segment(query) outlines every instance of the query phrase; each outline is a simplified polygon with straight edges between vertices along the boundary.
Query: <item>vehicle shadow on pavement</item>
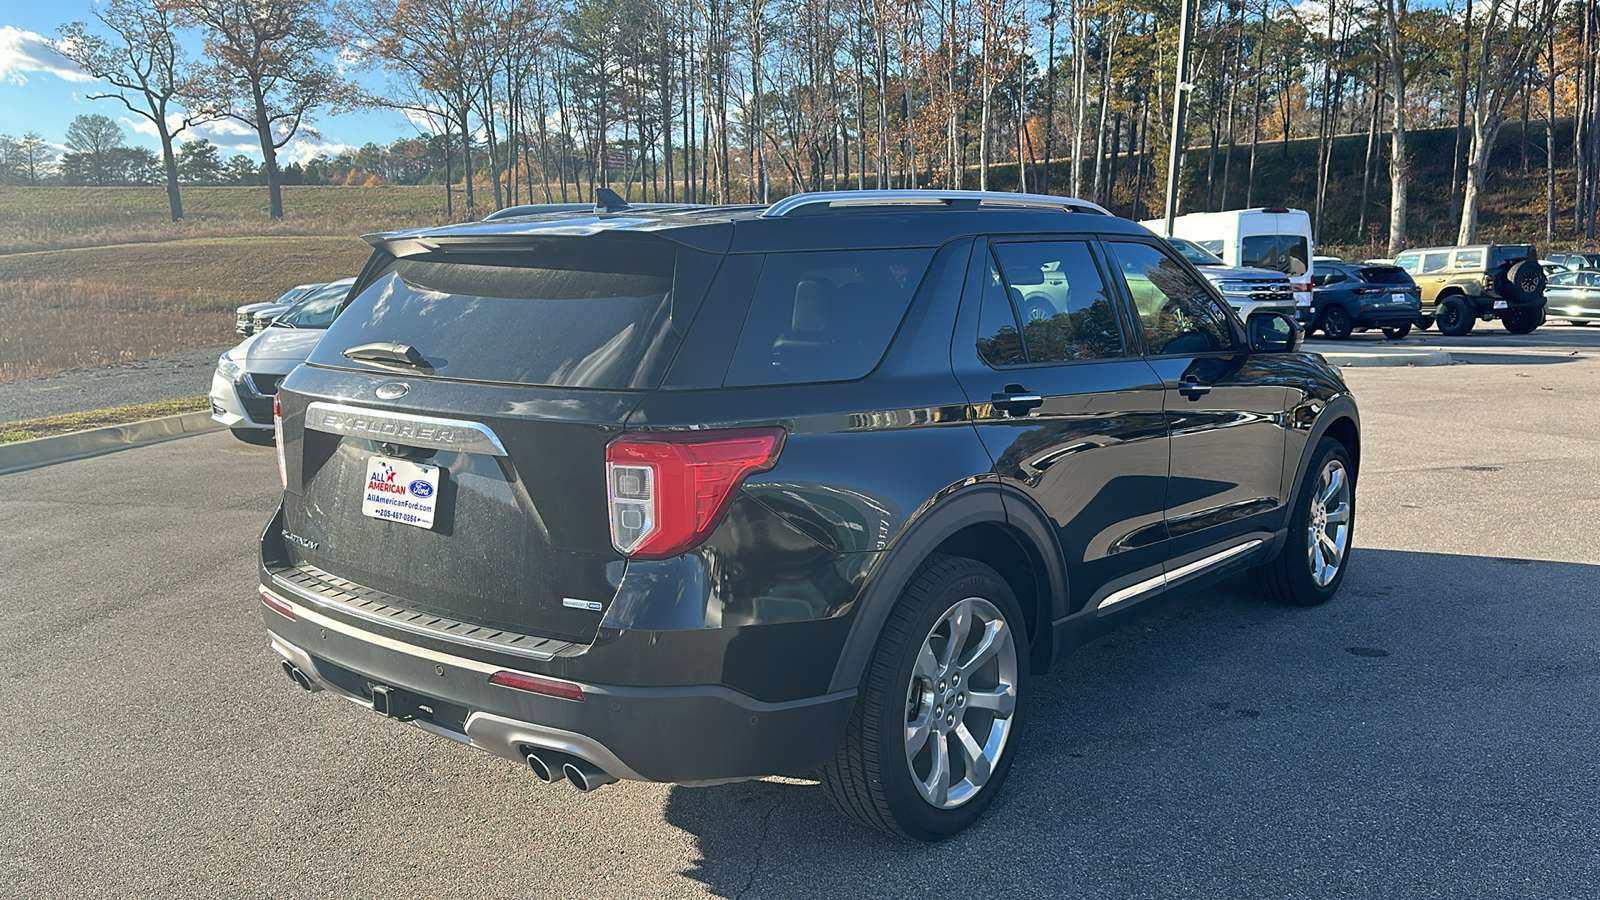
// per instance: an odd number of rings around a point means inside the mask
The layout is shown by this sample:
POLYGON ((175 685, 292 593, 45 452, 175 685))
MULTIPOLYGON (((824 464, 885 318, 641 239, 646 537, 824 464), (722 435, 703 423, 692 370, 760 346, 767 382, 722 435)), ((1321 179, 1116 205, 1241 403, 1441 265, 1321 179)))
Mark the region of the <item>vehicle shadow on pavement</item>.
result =
POLYGON ((1118 897, 1179 896, 1525 895, 1532 883, 1540 896, 1585 896, 1599 883, 1600 767, 1593 766, 1593 736, 1600 731, 1600 628, 1600 565, 1358 548, 1340 594, 1325 606, 1303 609, 1269 605, 1239 576, 1089 644, 1036 680, 1021 753, 1000 798, 973 829, 939 845, 919 845, 856 826, 833 810, 819 785, 789 778, 669 792, 666 822, 695 835, 700 857, 684 874, 724 897, 1029 895, 1118 897))

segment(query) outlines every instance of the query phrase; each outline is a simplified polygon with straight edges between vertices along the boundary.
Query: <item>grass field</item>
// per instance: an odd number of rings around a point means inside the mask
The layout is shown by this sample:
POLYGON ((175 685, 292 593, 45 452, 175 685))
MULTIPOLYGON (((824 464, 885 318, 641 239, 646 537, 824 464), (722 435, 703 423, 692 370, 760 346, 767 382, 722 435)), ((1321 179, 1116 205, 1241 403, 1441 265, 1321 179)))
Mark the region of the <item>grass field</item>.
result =
POLYGON ((165 192, 158 188, 8 188, 0 188, 0 382, 226 343, 233 339, 233 307, 243 303, 273 299, 292 285, 355 275, 370 253, 361 233, 444 223, 443 196, 439 188, 285 187, 286 220, 273 224, 266 216, 263 188, 188 188, 183 191, 187 218, 177 225, 168 222, 165 192))
POLYGON ((268 217, 265 187, 185 187, 182 192, 186 218, 180 223, 169 222, 166 193, 161 187, 0 187, 0 254, 145 242, 161 242, 196 238, 280 235, 356 236, 363 233, 438 224, 446 221, 443 188, 419 186, 353 187, 326 186, 284 186, 285 219, 275 223, 268 217))

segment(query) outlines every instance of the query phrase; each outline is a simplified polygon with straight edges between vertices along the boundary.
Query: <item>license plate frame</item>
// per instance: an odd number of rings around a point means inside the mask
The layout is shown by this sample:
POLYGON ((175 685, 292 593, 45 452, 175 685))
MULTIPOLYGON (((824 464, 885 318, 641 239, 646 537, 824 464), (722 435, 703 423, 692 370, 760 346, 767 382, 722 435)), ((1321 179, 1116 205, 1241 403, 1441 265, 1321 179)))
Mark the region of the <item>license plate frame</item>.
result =
POLYGON ((446 472, 440 467, 382 455, 369 456, 363 485, 362 514, 367 517, 432 530, 436 516, 439 492, 445 482, 446 472))

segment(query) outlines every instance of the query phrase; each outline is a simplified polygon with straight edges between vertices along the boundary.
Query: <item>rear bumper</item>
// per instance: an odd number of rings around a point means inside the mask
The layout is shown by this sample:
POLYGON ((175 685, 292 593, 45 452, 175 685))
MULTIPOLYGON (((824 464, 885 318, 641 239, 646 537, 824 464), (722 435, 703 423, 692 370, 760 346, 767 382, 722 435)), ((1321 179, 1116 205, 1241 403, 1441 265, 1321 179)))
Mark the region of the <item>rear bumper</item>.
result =
POLYGON ((652 688, 579 682, 586 700, 575 701, 493 684, 488 679, 498 671, 526 673, 384 636, 324 614, 291 593, 276 587, 266 588, 293 613, 293 620, 268 607, 262 608, 274 651, 306 675, 312 689, 325 689, 372 709, 374 684, 401 692, 403 717, 428 731, 521 762, 533 748, 578 756, 620 779, 690 783, 801 773, 822 766, 837 748, 855 700, 855 690, 779 703, 765 703, 718 684, 652 688))

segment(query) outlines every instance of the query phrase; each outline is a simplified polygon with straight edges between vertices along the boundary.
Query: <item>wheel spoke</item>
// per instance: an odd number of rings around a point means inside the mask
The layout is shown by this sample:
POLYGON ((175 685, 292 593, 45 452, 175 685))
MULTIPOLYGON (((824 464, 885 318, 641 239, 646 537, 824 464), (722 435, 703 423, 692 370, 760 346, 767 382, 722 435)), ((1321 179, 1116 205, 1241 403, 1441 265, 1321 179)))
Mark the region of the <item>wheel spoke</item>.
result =
POLYGON ((1337 567, 1342 559, 1342 552, 1336 541, 1325 532, 1320 537, 1320 542, 1325 552, 1325 558, 1330 562, 1332 566, 1337 567))
POLYGON ((966 763, 966 778, 976 787, 982 787, 987 781, 992 773, 991 764, 984 751, 963 722, 953 730, 960 743, 966 763))
POLYGON ((1350 507, 1348 503, 1342 503, 1326 513, 1326 521, 1331 524, 1340 525, 1348 523, 1350 512, 1350 507))
POLYGON ((977 644, 965 659, 959 660, 957 665, 962 675, 970 677, 970 673, 980 668, 997 653, 1003 642, 1009 638, 1005 631, 1005 622, 999 618, 985 623, 982 636, 977 644))
POLYGON ((950 634, 943 658, 939 662, 941 668, 949 668, 956 659, 961 647, 967 640, 972 618, 972 610, 969 604, 963 602, 951 610, 946 620, 949 624, 950 634))
POLYGON ((1012 684, 1000 683, 995 689, 970 691, 967 695, 967 704, 969 708, 982 709, 993 713, 996 718, 1009 719, 1015 710, 1016 698, 1012 684))
POLYGON ((924 642, 915 660, 913 671, 915 677, 931 680, 936 677, 939 669, 939 662, 928 643, 924 642))
POLYGON ((1312 544, 1312 566, 1313 572, 1320 582, 1321 577, 1321 573, 1326 569, 1326 564, 1323 547, 1320 540, 1314 540, 1312 544))
POLYGON ((1342 467, 1334 467, 1327 471, 1324 490, 1320 492, 1317 498, 1318 502, 1326 507, 1340 491, 1344 483, 1344 472, 1342 467))
POLYGON ((908 761, 916 756, 928 743, 930 737, 933 733, 933 719, 931 709, 923 709, 917 720, 906 725, 905 745, 908 761))
POLYGON ((936 806, 943 807, 948 799, 950 776, 947 736, 935 734, 930 745, 932 764, 928 775, 921 783, 922 792, 929 801, 936 806))

